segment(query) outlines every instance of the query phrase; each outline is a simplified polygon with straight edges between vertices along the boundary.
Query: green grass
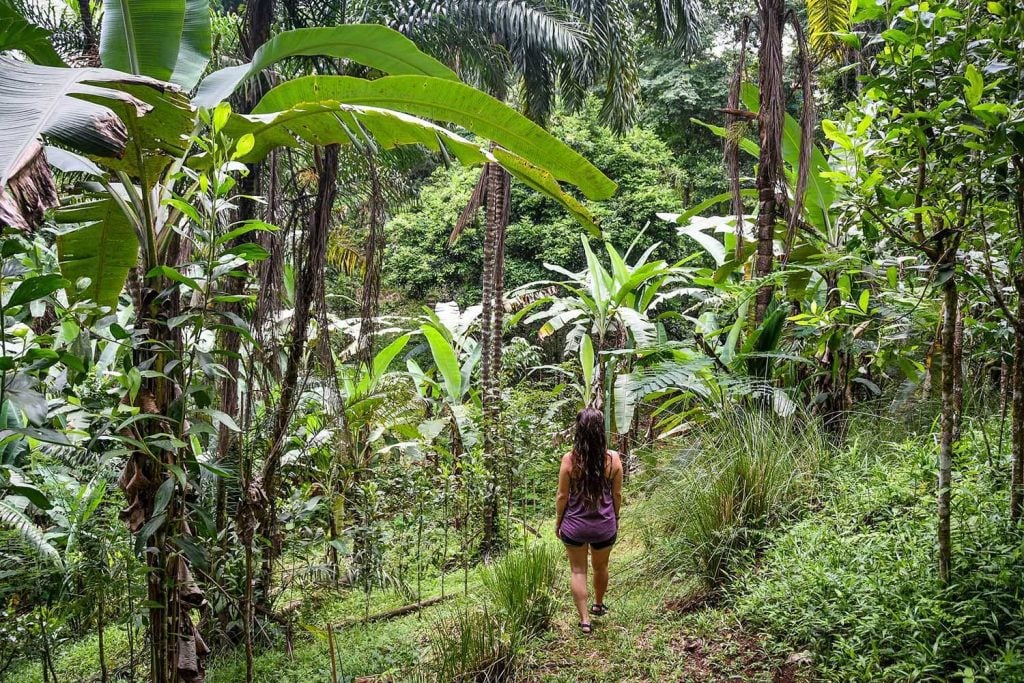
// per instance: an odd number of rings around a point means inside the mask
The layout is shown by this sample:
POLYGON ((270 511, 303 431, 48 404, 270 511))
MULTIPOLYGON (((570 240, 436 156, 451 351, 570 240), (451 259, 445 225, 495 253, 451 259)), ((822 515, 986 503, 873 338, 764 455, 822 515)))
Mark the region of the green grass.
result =
MULTIPOLYGON (((94 677, 98 680, 99 665, 98 648, 98 635, 91 634, 59 648, 53 660, 59 681, 88 681, 94 677)), ((109 671, 127 663, 129 659, 129 650, 127 634, 123 626, 109 626, 104 631, 104 648, 109 671)), ((14 683, 42 683, 42 669, 37 655, 30 660, 24 661, 9 670, 2 680, 14 683)), ((144 642, 136 641, 135 645, 137 658, 139 646, 146 647, 144 642)))

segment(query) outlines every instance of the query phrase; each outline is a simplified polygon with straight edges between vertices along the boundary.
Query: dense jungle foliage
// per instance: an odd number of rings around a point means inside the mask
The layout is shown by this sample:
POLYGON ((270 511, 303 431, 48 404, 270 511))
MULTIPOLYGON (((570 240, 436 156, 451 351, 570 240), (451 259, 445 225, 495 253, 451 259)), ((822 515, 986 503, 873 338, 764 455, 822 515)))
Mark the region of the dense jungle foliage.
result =
POLYGON ((1024 681, 1024 8, 1017 2, 969 0, 445 0, 0 0, 0 681, 135 681, 1024 681), (554 532, 556 484, 578 410, 601 408, 608 440, 625 464, 625 509, 611 560, 610 612, 582 634, 573 611, 564 551, 554 532))

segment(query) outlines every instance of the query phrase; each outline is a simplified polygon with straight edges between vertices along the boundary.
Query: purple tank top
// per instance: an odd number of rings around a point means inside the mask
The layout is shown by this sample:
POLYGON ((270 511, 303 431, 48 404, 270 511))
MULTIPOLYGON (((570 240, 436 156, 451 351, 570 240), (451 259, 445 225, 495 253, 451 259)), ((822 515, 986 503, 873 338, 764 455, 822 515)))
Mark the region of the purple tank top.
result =
POLYGON ((601 496, 595 508, 590 510, 580 494, 571 492, 561 526, 561 532, 564 536, 576 541, 586 543, 600 543, 611 539, 617 532, 617 523, 612 496, 611 483, 611 478, 606 478, 601 496))

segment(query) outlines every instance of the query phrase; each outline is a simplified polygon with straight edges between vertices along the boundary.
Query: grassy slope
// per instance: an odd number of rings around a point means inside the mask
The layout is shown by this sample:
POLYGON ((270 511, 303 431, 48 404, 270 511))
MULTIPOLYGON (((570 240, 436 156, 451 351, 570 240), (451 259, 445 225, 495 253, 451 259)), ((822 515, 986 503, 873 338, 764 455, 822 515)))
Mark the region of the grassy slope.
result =
MULTIPOLYGON (((678 608, 689 591, 689 586, 645 579, 634 569, 643 552, 630 529, 644 520, 631 519, 628 506, 624 516, 623 540, 613 553, 611 585, 607 600, 612 614, 595 621, 595 632, 589 637, 581 636, 568 590, 568 572, 564 570, 554 627, 527 646, 519 680, 562 682, 613 681, 766 681, 791 680, 784 670, 785 653, 769 653, 759 640, 742 631, 729 613, 711 609, 683 614, 678 608)), ((446 593, 455 595, 445 602, 399 618, 337 629, 335 636, 339 680, 378 675, 383 680, 409 680, 411 670, 429 651, 427 638, 435 623, 453 608, 482 599, 478 573, 471 571, 468 596, 463 596, 462 574, 446 577, 446 593)), ((362 593, 349 592, 317 598, 317 608, 298 611, 291 655, 282 644, 274 649, 256 653, 256 680, 263 683, 300 683, 331 680, 329 649, 323 630, 328 623, 339 624, 362 616, 368 609, 362 593)), ((90 637, 60 651, 55 660, 60 681, 83 681, 93 678, 97 669, 95 639, 90 637)), ((225 683, 244 680, 244 657, 240 651, 209 662, 208 683, 225 683)), ((108 629, 108 660, 112 668, 126 659, 123 631, 113 628, 108 629)), ((38 664, 28 662, 5 677, 13 683, 35 683, 42 680, 38 664)), ((406 600, 392 592, 373 594, 368 612, 381 612, 403 604, 406 600)), ((423 581, 424 597, 440 595, 439 580, 423 581)))

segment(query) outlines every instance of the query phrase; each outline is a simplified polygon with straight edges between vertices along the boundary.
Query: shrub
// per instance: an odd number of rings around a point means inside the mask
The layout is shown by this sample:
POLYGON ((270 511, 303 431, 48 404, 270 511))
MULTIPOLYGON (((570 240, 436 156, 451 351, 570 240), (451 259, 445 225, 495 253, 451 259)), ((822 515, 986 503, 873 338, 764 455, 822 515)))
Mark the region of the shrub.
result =
POLYGON ((525 636, 539 633, 549 626, 555 607, 552 592, 559 575, 558 557, 548 546, 535 543, 526 549, 512 552, 482 573, 482 581, 488 597, 504 619, 509 629, 521 631, 525 636))
POLYGON ((448 617, 434 624, 430 641, 431 658, 428 663, 429 678, 440 683, 484 682, 489 683, 513 679, 521 634, 516 630, 510 629, 488 609, 461 608, 448 617))
POLYGON ((671 574, 694 572, 708 589, 718 589, 734 576, 746 556, 763 545, 765 532, 784 520, 793 518, 814 491, 814 473, 818 462, 826 450, 826 443, 817 422, 778 417, 761 411, 738 410, 713 419, 695 429, 689 444, 674 461, 662 464, 652 480, 656 491, 646 503, 649 522, 641 530, 641 537, 649 551, 647 561, 656 572, 671 574))
MULTIPOLYGON (((797 649, 813 648, 819 670, 825 680, 878 681, 937 680, 993 681, 1024 681, 1024 533, 1005 519, 1007 496, 1004 483, 1007 470, 992 468, 969 434, 962 440, 953 495, 954 547, 953 583, 944 590, 937 583, 935 558, 934 444, 930 438, 913 439, 872 452, 859 448, 856 433, 853 447, 834 460, 827 475, 829 486, 822 510, 783 532, 764 557, 760 569, 735 584, 735 607, 746 624, 766 631, 797 649)), ((869 427, 869 440, 876 441, 877 421, 869 427)))

